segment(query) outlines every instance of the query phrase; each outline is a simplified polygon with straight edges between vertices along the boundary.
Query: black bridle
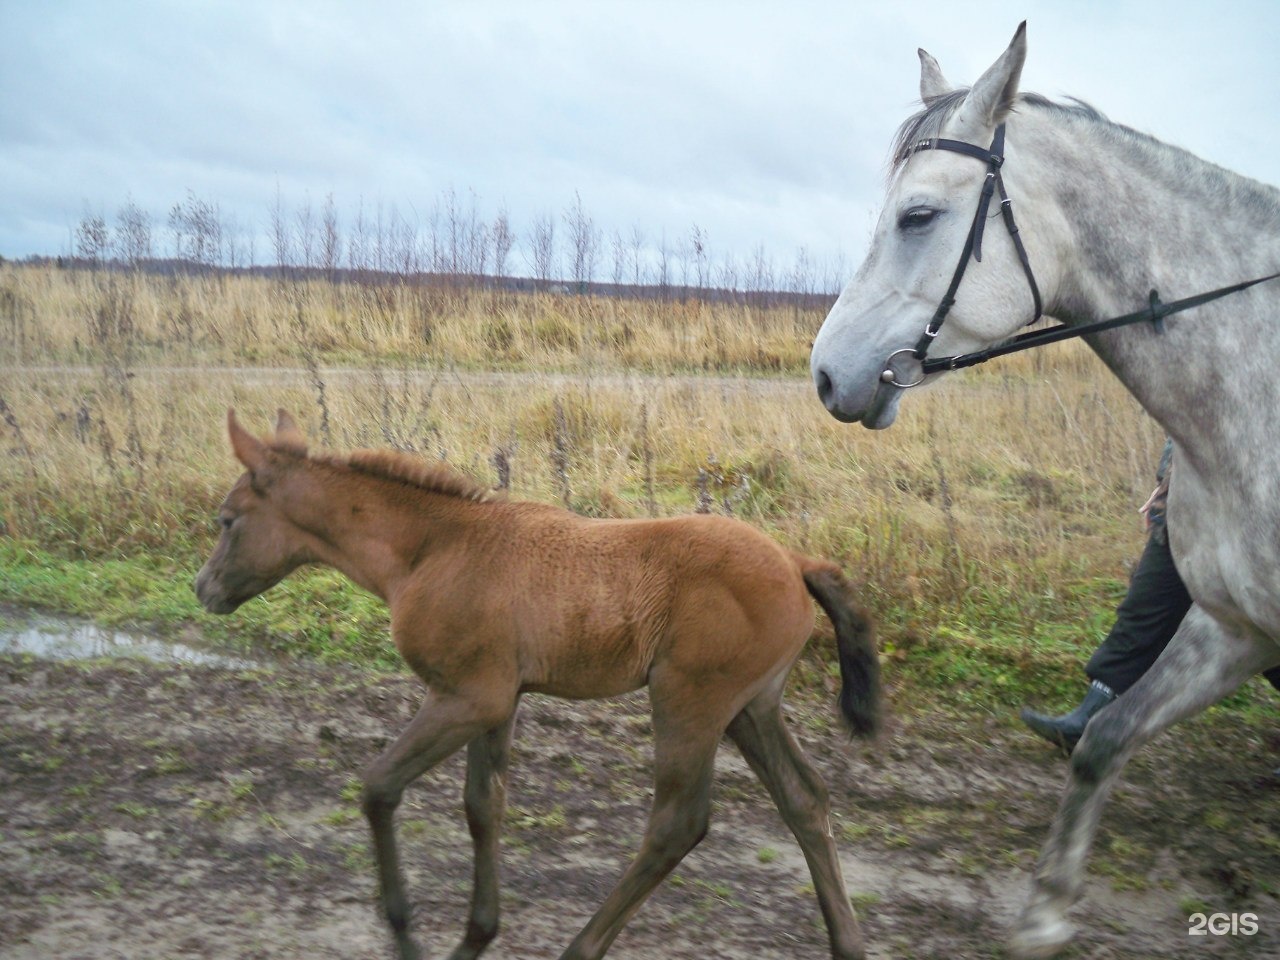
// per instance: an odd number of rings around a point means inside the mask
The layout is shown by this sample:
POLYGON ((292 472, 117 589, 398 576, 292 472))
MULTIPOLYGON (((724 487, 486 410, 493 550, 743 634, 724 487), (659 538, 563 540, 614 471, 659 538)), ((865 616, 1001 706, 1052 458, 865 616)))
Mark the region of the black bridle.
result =
POLYGON ((919 386, 930 374, 972 366, 997 357, 1048 344, 1142 321, 1151 321, 1160 332, 1163 318, 1279 277, 1280 272, 1238 283, 1164 304, 1154 289, 1149 292, 1147 307, 1129 314, 1076 326, 1058 325, 1047 329, 1021 334, 995 346, 967 354, 931 359, 927 359, 928 349, 938 334, 952 306, 971 257, 980 263, 982 258, 982 240, 990 204, 996 190, 1000 193, 1002 215, 1030 289, 1034 304, 1034 315, 1027 323, 1033 324, 1042 317, 1042 299, 1013 215, 1012 202, 1006 192, 1002 176, 1005 127, 1003 123, 997 126, 990 148, 984 149, 968 142, 939 138, 922 139, 905 152, 904 160, 923 150, 946 150, 972 157, 986 164, 987 168, 976 212, 948 289, 915 346, 897 350, 890 354, 880 378, 884 382, 900 388, 919 386), (909 352, 921 365, 921 378, 907 383, 899 382, 892 367, 893 357, 909 352))

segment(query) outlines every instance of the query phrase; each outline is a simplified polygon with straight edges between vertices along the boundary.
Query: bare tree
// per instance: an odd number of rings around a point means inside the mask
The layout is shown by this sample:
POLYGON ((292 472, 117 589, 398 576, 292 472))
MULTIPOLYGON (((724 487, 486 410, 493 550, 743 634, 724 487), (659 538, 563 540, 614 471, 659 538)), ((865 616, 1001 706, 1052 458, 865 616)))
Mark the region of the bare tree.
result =
POLYGON ((728 293, 731 299, 735 302, 739 301, 738 293, 740 281, 738 265, 732 253, 727 253, 719 268, 717 285, 728 293))
POLYGON ((478 196, 472 191, 466 226, 467 248, 467 272, 474 277, 483 277, 487 269, 490 250, 488 233, 489 225, 480 218, 478 210, 478 196))
POLYGON ((827 261, 826 267, 821 284, 821 293, 830 296, 837 296, 849 280, 851 273, 842 252, 838 252, 833 259, 827 261))
POLYGON ((463 215, 459 207, 456 191, 451 186, 443 195, 444 244, 445 271, 454 281, 464 269, 465 249, 466 245, 463 215))
POLYGON ((746 286, 750 299, 754 299, 757 305, 769 305, 772 301, 771 293, 775 285, 775 277, 773 261, 766 252, 762 244, 757 244, 752 252, 750 261, 747 267, 746 286))
POLYGON ((578 293, 585 292, 594 275, 595 265, 599 247, 599 233, 592 220, 585 210, 579 193, 575 191, 574 204, 565 211, 564 217, 568 229, 571 261, 571 278, 578 293))
POLYGON ((549 285, 556 272, 555 221, 551 214, 543 214, 534 219, 531 229, 529 241, 529 265, 539 288, 544 289, 549 285))
POLYGON ((610 250, 612 257, 612 266, 611 281, 615 288, 615 294, 622 284, 626 271, 627 248, 626 243, 620 231, 615 230, 610 239, 610 250))
POLYGON ((815 284, 814 273, 814 266, 806 248, 802 246, 797 249, 796 256, 789 279, 789 285, 791 292, 798 294, 803 298, 813 293, 815 284))
POLYGON ((680 300, 683 304, 688 297, 690 287, 689 280, 692 255, 690 247, 686 246, 684 242, 679 242, 675 251, 675 256, 680 272, 680 300))
POLYGON ((645 236, 640 226, 636 224, 632 226, 629 238, 629 255, 634 274, 633 282, 637 287, 641 286, 644 278, 642 253, 645 242, 645 236))
POLYGON ((402 281, 417 273, 420 267, 417 222, 401 215, 393 204, 388 214, 389 249, 388 256, 390 266, 402 281))
POLYGON ((320 255, 320 264, 330 282, 335 281, 341 258, 341 240, 338 215, 335 205, 333 193, 327 195, 321 218, 320 255))
POLYGON ((710 276, 707 246, 707 234, 699 225, 694 224, 691 231, 689 252, 694 272, 695 283, 700 297, 709 285, 710 276))
POLYGON ((357 213, 353 228, 352 237, 347 250, 349 269, 354 272, 361 272, 367 269, 369 265, 369 252, 367 219, 365 215, 363 197, 361 198, 357 209, 357 213))
POLYGON ((279 181, 277 180, 275 200, 270 212, 270 230, 277 268, 282 277, 291 263, 292 257, 290 232, 283 203, 279 181))
POLYGON ((183 214, 181 201, 170 209, 167 222, 169 230, 171 246, 171 256, 175 261, 184 259, 187 242, 185 234, 187 222, 183 214))
POLYGON ((238 220, 233 216, 223 216, 221 220, 221 252, 220 262, 234 271, 244 265, 245 258, 243 232, 238 220))
POLYGON ((171 209, 169 215, 169 226, 174 238, 174 254, 179 259, 206 270, 221 262, 224 238, 220 211, 217 204, 198 198, 192 190, 188 190, 186 200, 176 203, 171 209))
POLYGON ((669 294, 670 272, 669 253, 665 229, 662 234, 660 244, 658 249, 657 278, 661 299, 665 302, 668 298, 669 294))
POLYGON ((79 258, 89 261, 96 267, 102 264, 109 246, 109 234, 105 219, 102 215, 86 212, 77 226, 75 233, 76 254, 79 258))
POLYGON ((311 200, 308 193, 304 202, 298 209, 295 215, 296 219, 295 226, 296 230, 297 246, 301 260, 301 265, 308 270, 315 266, 315 260, 314 256, 316 247, 315 222, 311 200))
POLYGON ((130 195, 117 213, 114 245, 117 256, 126 263, 135 268, 152 256, 151 222, 149 214, 136 204, 130 195))
POLYGON ((389 243, 387 219, 384 210, 383 202, 379 200, 376 206, 375 211, 373 245, 373 266, 380 274, 387 270, 389 255, 389 243))
POLYGON ((515 241, 515 237, 510 225, 508 213, 504 205, 499 211, 490 228, 489 235, 492 251, 492 267, 495 277, 500 278, 504 276, 507 268, 507 263, 510 253, 515 241))

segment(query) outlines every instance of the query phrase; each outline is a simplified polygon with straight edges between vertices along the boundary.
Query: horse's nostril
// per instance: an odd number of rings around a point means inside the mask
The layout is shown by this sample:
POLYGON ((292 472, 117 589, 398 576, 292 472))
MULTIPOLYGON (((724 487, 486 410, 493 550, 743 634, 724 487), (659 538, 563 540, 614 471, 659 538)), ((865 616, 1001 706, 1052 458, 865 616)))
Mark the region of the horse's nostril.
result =
POLYGON ((833 390, 833 386, 830 376, 823 370, 819 369, 815 376, 816 385, 819 397, 825 406, 830 406, 830 401, 833 390))

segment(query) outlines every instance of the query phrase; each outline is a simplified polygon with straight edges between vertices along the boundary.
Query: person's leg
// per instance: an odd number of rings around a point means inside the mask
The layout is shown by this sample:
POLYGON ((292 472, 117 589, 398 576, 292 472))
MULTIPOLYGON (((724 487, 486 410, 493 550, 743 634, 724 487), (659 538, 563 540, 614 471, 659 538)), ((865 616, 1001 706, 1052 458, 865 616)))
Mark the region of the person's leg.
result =
POLYGON ((1105 685, 1118 697, 1145 673, 1164 650, 1184 618, 1192 601, 1174 564, 1167 537, 1161 532, 1150 537, 1133 575, 1126 595, 1117 609, 1116 620, 1107 637, 1088 661, 1085 671, 1088 677, 1105 685))
POLYGON ((1061 716, 1050 716, 1024 708, 1020 716, 1032 731, 1071 752, 1092 716, 1126 690, 1149 669, 1169 642, 1191 605, 1191 599, 1174 565, 1164 529, 1150 536, 1135 570, 1126 595, 1117 609, 1116 620, 1107 637, 1089 660, 1085 672, 1092 681, 1084 699, 1073 711, 1061 716))

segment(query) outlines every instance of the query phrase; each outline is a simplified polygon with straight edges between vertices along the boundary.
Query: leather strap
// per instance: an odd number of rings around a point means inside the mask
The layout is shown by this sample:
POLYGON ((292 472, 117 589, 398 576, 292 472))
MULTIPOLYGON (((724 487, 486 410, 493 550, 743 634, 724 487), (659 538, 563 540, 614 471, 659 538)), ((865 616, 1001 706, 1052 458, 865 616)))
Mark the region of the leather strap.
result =
POLYGON ((1161 302, 1156 291, 1150 291, 1148 307, 1129 314, 1075 326, 1061 324, 1047 329, 1022 334, 1002 344, 973 353, 922 361, 923 375, 973 366, 994 358, 1068 339, 1075 338, 1143 321, 1151 321, 1159 332, 1164 317, 1193 308, 1268 281, 1280 278, 1280 271, 1269 275, 1237 283, 1168 303, 1161 302))

